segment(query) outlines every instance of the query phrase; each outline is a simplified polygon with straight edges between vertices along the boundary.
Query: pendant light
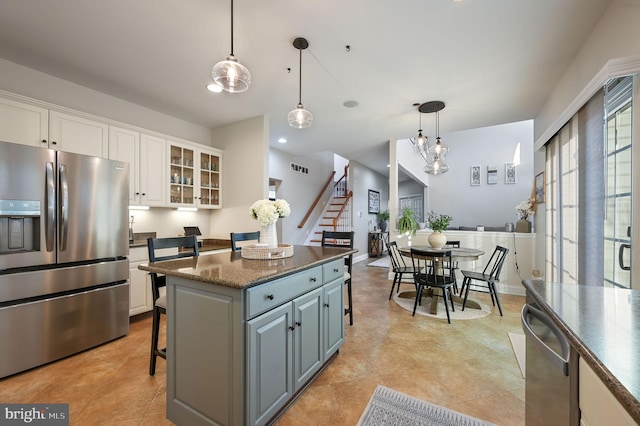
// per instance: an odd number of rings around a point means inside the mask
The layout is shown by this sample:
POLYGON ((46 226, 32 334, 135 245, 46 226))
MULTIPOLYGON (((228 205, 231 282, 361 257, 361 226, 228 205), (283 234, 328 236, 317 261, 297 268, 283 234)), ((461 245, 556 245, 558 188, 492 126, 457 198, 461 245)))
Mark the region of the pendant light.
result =
POLYGON ((222 87, 223 90, 233 93, 241 93, 247 91, 251 82, 251 75, 249 71, 246 67, 239 63, 233 52, 233 37, 234 33, 233 28, 233 0, 231 0, 231 53, 227 56, 225 60, 219 62, 213 67, 212 74, 215 83, 222 87))
POLYGON ((428 148, 428 152, 430 157, 435 158, 435 157, 444 158, 448 151, 448 148, 442 144, 441 139, 439 136, 439 111, 436 111, 436 143, 432 146, 428 148))
MULTIPOLYGON (((419 130, 415 145, 414 146, 416 150, 417 154, 418 154, 424 157, 428 148, 427 137, 423 136, 422 129, 421 119, 422 113, 418 109, 419 115, 419 130)), ((420 104, 414 104, 417 108, 420 104)))
POLYGON ((294 47, 299 50, 299 93, 299 101, 295 109, 289 112, 288 117, 288 121, 290 126, 295 128, 302 129, 310 127, 313 120, 313 116, 311 112, 305 109, 301 101, 302 62, 302 51, 308 47, 308 41, 304 38, 298 37, 293 42, 294 47))

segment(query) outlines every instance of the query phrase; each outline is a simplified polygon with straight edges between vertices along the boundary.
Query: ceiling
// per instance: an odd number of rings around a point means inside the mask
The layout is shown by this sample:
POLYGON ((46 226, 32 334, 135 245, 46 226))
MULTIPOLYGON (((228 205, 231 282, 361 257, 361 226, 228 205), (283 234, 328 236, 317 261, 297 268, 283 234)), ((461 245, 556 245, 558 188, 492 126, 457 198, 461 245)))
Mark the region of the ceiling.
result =
MULTIPOLYGON (((212 94, 205 89, 213 65, 230 53, 230 0, 0 0, 0 57, 182 119, 211 128, 264 114, 270 118, 270 145, 294 155, 329 150, 386 174, 387 153, 386 140, 411 137, 417 132, 419 117, 412 103, 442 99, 447 106, 440 114, 440 133, 533 119, 556 83, 611 0, 398 0, 304 0, 234 0, 234 54, 252 72, 252 84, 247 92, 212 94), (298 102, 299 52, 292 45, 293 38, 303 36, 310 42, 302 57, 302 103, 315 116, 312 128, 301 130, 288 127, 286 116, 298 102), (349 99, 359 102, 355 109, 342 106, 349 99), (289 143, 276 143, 283 136, 289 143)), ((421 123, 427 135, 434 134, 436 114, 425 114, 421 123)))

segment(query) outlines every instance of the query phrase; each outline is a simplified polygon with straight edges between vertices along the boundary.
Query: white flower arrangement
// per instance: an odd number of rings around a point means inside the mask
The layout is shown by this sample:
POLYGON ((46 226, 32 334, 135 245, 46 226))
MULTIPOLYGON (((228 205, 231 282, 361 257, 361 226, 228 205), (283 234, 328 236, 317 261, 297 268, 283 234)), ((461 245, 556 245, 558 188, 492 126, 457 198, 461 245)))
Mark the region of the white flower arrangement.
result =
POLYGON ((526 200, 522 201, 519 205, 516 206, 516 209, 521 220, 528 220, 529 216, 535 214, 536 208, 536 203, 535 198, 531 197, 526 200))
POLYGON ((280 199, 273 201, 266 199, 255 201, 250 209, 249 214, 260 223, 261 226, 267 226, 276 223, 279 218, 286 218, 290 213, 290 206, 286 200, 280 199))

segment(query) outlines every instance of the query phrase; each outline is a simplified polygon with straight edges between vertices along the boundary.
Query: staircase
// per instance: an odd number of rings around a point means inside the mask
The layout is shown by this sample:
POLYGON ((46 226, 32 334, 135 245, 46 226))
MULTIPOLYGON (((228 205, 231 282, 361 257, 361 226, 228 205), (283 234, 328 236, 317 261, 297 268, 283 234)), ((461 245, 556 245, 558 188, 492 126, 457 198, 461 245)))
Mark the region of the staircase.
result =
POLYGON ((322 230, 333 231, 351 231, 351 214, 348 208, 349 202, 352 197, 352 191, 346 192, 345 187, 339 190, 334 190, 334 193, 314 228, 313 235, 309 241, 309 245, 317 245, 321 244, 322 230))

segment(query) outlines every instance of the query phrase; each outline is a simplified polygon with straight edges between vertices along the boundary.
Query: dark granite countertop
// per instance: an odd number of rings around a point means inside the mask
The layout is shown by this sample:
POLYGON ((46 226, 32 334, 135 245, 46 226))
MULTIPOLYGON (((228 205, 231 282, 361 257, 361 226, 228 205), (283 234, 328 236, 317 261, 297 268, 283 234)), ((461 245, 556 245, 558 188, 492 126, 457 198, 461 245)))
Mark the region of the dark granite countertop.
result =
POLYGON ((228 287, 239 288, 247 288, 313 267, 358 251, 350 249, 295 245, 293 257, 274 260, 265 260, 243 259, 239 251, 233 252, 209 252, 194 258, 187 258, 161 262, 142 264, 139 269, 228 287))
POLYGON ((636 422, 640 423, 640 291, 627 289, 533 281, 524 281, 523 284, 530 294, 565 334, 578 353, 594 371, 636 422))

